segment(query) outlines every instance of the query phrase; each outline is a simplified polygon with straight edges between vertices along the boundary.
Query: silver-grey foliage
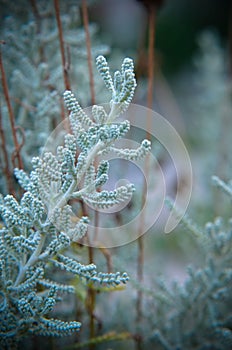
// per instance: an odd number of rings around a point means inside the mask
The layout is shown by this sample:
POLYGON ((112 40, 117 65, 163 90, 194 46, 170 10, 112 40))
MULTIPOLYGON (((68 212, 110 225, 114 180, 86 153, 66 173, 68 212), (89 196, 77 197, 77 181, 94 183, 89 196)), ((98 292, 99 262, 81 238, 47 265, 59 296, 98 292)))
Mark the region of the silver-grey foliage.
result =
MULTIPOLYGON (((150 292, 152 296, 148 303, 150 312, 148 313, 150 325, 152 328, 152 334, 148 346, 153 346, 159 350, 189 349, 190 350, 228 350, 232 348, 232 317, 231 313, 232 301, 231 297, 232 289, 232 223, 231 218, 227 223, 220 217, 215 218, 214 222, 209 222, 201 229, 193 223, 188 217, 184 217, 183 222, 187 228, 191 231, 198 241, 199 253, 203 258, 203 261, 199 262, 199 266, 188 266, 188 276, 183 285, 176 283, 168 287, 161 279, 156 279, 155 291, 150 292)), ((231 184, 227 184, 214 175, 213 181, 220 189, 231 197, 232 193, 231 188, 231 184)))
POLYGON ((143 157, 150 149, 150 142, 145 139, 137 150, 119 150, 114 146, 115 141, 123 137, 131 126, 127 120, 119 122, 115 120, 121 112, 126 110, 131 102, 136 84, 132 60, 127 58, 123 62, 120 74, 120 82, 113 82, 105 58, 101 56, 96 59, 98 69, 112 95, 109 114, 101 106, 92 106, 94 119, 88 116, 81 108, 71 91, 65 91, 64 100, 69 110, 70 132, 64 135, 63 145, 58 146, 55 153, 46 152, 40 157, 34 157, 32 161, 33 169, 29 175, 22 170, 15 169, 15 175, 25 192, 19 202, 12 195, 2 196, 0 204, 0 212, 3 222, 0 232, 0 283, 1 287, 0 312, 0 334, 1 347, 9 347, 21 337, 30 334, 56 336, 68 335, 80 329, 80 323, 76 321, 68 322, 50 318, 49 314, 59 299, 61 293, 74 293, 73 286, 60 284, 48 278, 51 267, 73 273, 88 283, 98 283, 106 285, 116 285, 127 282, 128 278, 127 273, 98 273, 95 264, 85 265, 66 254, 67 249, 73 241, 78 241, 86 234, 88 227, 88 219, 85 215, 73 220, 74 215, 69 200, 78 199, 97 208, 103 208, 112 206, 131 197, 135 187, 131 184, 119 187, 112 191, 99 190, 108 178, 109 163, 102 159, 96 167, 96 158, 109 151, 122 154, 127 159, 133 159, 143 157))
MULTIPOLYGON (((16 125, 23 128, 26 141, 20 152, 26 170, 31 170, 30 163, 31 159, 44 144, 48 136, 56 124, 60 122, 63 102, 60 97, 64 89, 64 83, 58 29, 55 17, 53 1, 38 1, 37 6, 39 19, 34 17, 32 5, 25 1, 24 6, 20 0, 20 4, 12 4, 8 2, 0 5, 2 11, 6 11, 7 15, 2 20, 0 31, 1 40, 5 42, 1 47, 4 66, 7 79, 12 108, 15 118, 16 125), (24 16, 19 15, 23 10, 24 16)), ((75 92, 78 88, 78 99, 85 106, 90 103, 89 80, 86 43, 86 33, 81 23, 80 8, 80 2, 70 0, 60 3, 60 12, 67 64, 67 69, 71 87, 75 92)), ((14 144, 12 138, 7 106, 3 97, 1 104, 2 126, 6 134, 6 138, 9 162, 11 165, 11 156, 14 150, 14 144)), ((108 46, 101 44, 96 36, 98 29, 96 24, 90 22, 89 27, 92 55, 94 59, 101 54, 107 55, 110 50, 108 46)), ((94 86, 96 94, 102 91, 98 101, 106 102, 108 98, 103 89, 104 84, 101 80, 95 79, 94 86)), ((1 166, 0 171, 0 183, 1 191, 5 191, 4 173, 1 166)), ((23 141, 22 132, 17 130, 19 144, 23 141)), ((4 157, 0 149, 0 160, 4 165, 4 157)), ((93 67, 94 73, 96 73, 96 67, 93 67)), ((2 85, 0 91, 3 96, 2 85)))

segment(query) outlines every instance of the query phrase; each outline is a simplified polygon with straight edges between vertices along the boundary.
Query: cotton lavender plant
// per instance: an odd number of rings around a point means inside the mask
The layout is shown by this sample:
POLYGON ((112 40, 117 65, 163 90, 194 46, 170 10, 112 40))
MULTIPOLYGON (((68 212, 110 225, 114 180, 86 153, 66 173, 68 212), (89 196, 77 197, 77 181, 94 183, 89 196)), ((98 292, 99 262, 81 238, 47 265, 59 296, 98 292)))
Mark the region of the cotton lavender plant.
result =
POLYGON ((108 180, 109 162, 103 159, 97 163, 97 158, 109 152, 113 152, 126 159, 138 159, 143 157, 150 151, 150 141, 144 140, 136 150, 121 149, 115 148, 115 141, 123 137, 131 127, 129 121, 116 121, 117 117, 128 108, 133 97, 136 84, 134 73, 133 60, 125 58, 120 71, 116 71, 112 79, 106 59, 100 55, 96 61, 97 67, 107 89, 112 93, 109 113, 101 106, 93 105, 92 110, 92 117, 88 116, 81 107, 71 91, 64 91, 64 99, 69 112, 69 131, 65 134, 63 144, 58 146, 55 152, 44 152, 41 157, 33 157, 32 162, 33 169, 29 175, 22 170, 15 169, 15 175, 24 192, 19 202, 11 195, 1 196, 0 203, 0 212, 2 220, 0 232, 0 283, 1 287, 0 298, 0 340, 1 348, 11 348, 16 347, 18 340, 29 335, 52 336, 64 336, 80 330, 81 324, 77 320, 69 322, 51 318, 51 312, 63 293, 75 293, 75 288, 71 285, 67 285, 56 282, 50 278, 49 271, 53 269, 68 272, 78 276, 87 284, 101 284, 108 286, 123 284, 129 280, 126 272, 106 273, 98 272, 94 264, 85 265, 69 254, 69 248, 72 242, 78 241, 87 234, 88 224, 88 218, 82 215, 74 221, 71 203, 71 199, 77 199, 96 208, 110 207, 131 197, 135 187, 131 184, 119 187, 112 191, 101 190, 101 186, 108 180))
MULTIPOLYGON (((202 228, 194 222, 188 217, 184 215, 182 222, 191 233, 195 237, 199 252, 198 263, 187 267, 188 276, 183 284, 176 282, 168 286, 163 279, 156 278, 154 290, 146 290, 151 298, 148 301, 147 307, 149 324, 152 328, 152 333, 146 344, 147 348, 154 348, 160 350, 186 349, 195 350, 205 350, 209 349, 222 350, 229 350, 232 346, 232 319, 231 315, 232 297, 232 271, 231 267, 232 261, 231 251, 232 247, 232 220, 220 217, 216 217, 213 222, 209 222, 202 228)), ((227 183, 213 175, 212 179, 215 186, 220 190, 228 195, 231 200, 232 197, 232 181, 227 183)))
MULTIPOLYGON (((23 4, 20 0, 20 4, 14 4, 7 2, 0 4, 0 14, 6 13, 1 22, 0 31, 1 43, 2 58, 8 86, 12 110, 16 125, 24 127, 16 129, 18 142, 21 146, 20 153, 24 167, 27 171, 31 171, 31 158, 37 154, 38 149, 42 147, 55 125, 59 123, 62 117, 63 104, 60 98, 60 94, 64 89, 64 81, 59 39, 59 33, 53 1, 33 1, 29 3, 25 0, 23 4), (22 8, 25 13, 22 16, 22 8)), ((73 90, 79 89, 78 100, 85 105, 89 104, 90 99, 88 66, 85 30, 82 26, 81 9, 81 1, 68 1, 60 3, 60 18, 62 26, 62 30, 66 51, 67 69, 69 77, 69 82, 73 90)), ((17 164, 12 165, 12 156, 15 150, 15 143, 9 130, 11 130, 8 107, 3 97, 1 104, 1 126, 6 135, 5 142, 7 149, 9 166, 12 171, 17 164)), ((101 44, 97 36, 98 28, 95 23, 89 23, 89 33, 92 45, 91 49, 92 57, 109 54, 110 50, 109 46, 101 44)), ((4 151, 0 149, 1 164, 0 169, 0 189, 1 193, 7 194, 8 189, 4 166, 6 162, 4 151)), ((102 80, 96 80, 94 84, 96 94, 101 91, 100 102, 108 100, 110 94, 105 95, 102 80)), ((0 91, 4 98, 4 93, 0 83, 0 91)))

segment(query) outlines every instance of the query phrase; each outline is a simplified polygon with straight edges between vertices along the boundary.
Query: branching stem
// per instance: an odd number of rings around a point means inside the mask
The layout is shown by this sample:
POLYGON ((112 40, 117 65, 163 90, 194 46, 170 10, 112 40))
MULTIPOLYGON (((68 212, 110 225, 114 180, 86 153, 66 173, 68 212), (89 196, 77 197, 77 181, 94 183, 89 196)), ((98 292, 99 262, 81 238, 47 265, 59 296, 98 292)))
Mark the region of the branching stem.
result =
POLYGON ((40 254, 43 248, 45 242, 46 236, 45 234, 42 234, 40 240, 40 241, 37 247, 25 265, 21 267, 18 275, 16 280, 14 284, 14 287, 17 287, 23 280, 25 276, 25 274, 29 267, 34 265, 39 259, 40 254))

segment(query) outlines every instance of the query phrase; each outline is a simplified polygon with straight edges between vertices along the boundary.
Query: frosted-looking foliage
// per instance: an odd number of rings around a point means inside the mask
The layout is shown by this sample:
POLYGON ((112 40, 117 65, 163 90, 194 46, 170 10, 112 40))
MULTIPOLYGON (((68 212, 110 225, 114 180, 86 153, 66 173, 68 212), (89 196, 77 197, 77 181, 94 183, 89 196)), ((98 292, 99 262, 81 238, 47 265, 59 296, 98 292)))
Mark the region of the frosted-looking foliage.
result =
POLYGON ((93 106, 93 118, 85 113, 71 91, 64 91, 64 99, 69 112, 70 131, 64 135, 63 145, 59 145, 54 153, 45 151, 41 157, 33 157, 32 162, 33 169, 29 175, 23 170, 15 169, 15 175, 25 192, 19 201, 11 195, 2 196, 0 202, 0 212, 2 220, 0 232, 0 254, 1 258, 0 267, 1 300, 0 323, 1 343, 3 347, 16 343, 19 338, 29 334, 57 336, 63 336, 79 330, 81 324, 77 321, 66 322, 49 317, 51 311, 59 300, 62 293, 73 293, 76 289, 70 285, 58 283, 48 278, 48 271, 52 268, 77 275, 87 284, 102 284, 106 286, 115 286, 128 281, 127 273, 107 273, 97 272, 97 267, 93 264, 85 264, 66 253, 72 242, 78 241, 87 233, 88 225, 88 218, 84 215, 74 221, 70 200, 78 199, 97 208, 107 208, 131 197, 135 189, 132 184, 118 187, 112 191, 100 190, 101 186, 108 180, 109 163, 103 159, 96 165, 96 158, 108 151, 119 153, 127 159, 138 159, 145 156, 150 151, 150 141, 144 140, 137 150, 125 150, 116 148, 114 143, 125 135, 131 126, 127 120, 119 121, 115 119, 130 105, 136 84, 132 59, 126 58, 123 63, 120 74, 120 84, 112 81, 105 57, 101 56, 96 59, 98 69, 112 95, 109 113, 99 106, 93 106))

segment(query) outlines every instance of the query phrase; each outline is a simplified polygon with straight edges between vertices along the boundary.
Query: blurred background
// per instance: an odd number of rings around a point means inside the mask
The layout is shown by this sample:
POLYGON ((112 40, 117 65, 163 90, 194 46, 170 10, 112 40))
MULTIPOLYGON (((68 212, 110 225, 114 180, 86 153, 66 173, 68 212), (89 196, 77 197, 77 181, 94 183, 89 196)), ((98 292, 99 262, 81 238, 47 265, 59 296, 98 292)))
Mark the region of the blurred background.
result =
MULTIPOLYGON (((220 196, 211 186, 211 176, 215 174, 220 176, 225 180, 229 179, 232 172, 231 167, 232 161, 230 153, 232 124, 231 105, 232 45, 232 3, 228 0, 219 1, 205 0, 158 0, 140 0, 94 0, 88 2, 89 22, 94 22, 97 26, 96 40, 101 44, 109 47, 108 54, 109 63, 113 71, 119 67, 123 58, 127 56, 134 58, 138 88, 133 102, 147 107, 148 75, 148 55, 149 31, 148 26, 149 6, 156 4, 154 27, 155 31, 154 56, 154 71, 152 108, 168 120, 176 129, 184 141, 191 158, 193 173, 193 191, 188 211, 192 217, 202 225, 208 220, 212 220, 215 215, 229 214, 228 205, 220 196)), ((167 249, 166 255, 171 250, 175 256, 188 256, 187 260, 191 261, 195 254, 194 250, 190 259, 188 251, 183 243, 187 238, 178 238, 180 227, 177 233, 167 238, 162 235, 162 225, 157 225, 147 236, 147 245, 150 250, 150 255, 162 260, 163 254, 163 249, 167 249)), ((8 31, 6 19, 11 15, 15 23, 19 22, 22 26, 33 18, 33 7, 36 2, 21 0, 14 4, 6 0, 0 0, 1 32, 8 31)), ((161 154, 160 159, 166 175, 168 194, 173 192, 175 185, 175 176, 165 156, 161 154)), ((60 0, 61 16, 75 5, 80 6, 80 25, 81 23, 81 1, 70 1, 67 5, 60 0)), ((83 108, 91 104, 90 97, 86 98, 86 91, 83 95, 83 108)), ((13 70, 9 57, 5 61, 6 68, 10 70, 9 77, 13 70)), ((97 101, 105 102, 105 95, 101 98, 98 90, 97 95, 97 101)), ((14 59, 15 69, 20 66, 20 62, 14 59)), ((10 54, 9 46, 3 49, 10 54)), ((183 183, 185 181, 183 168, 183 183)), ((94 37, 91 44, 95 44, 94 37)), ((59 93, 63 93, 61 87, 59 93)))
MULTIPOLYGON (((99 24, 100 32, 105 43, 109 44, 112 50, 113 64, 127 55, 135 59, 136 73, 138 85, 134 102, 147 107, 148 74, 148 59, 149 31, 148 26, 149 8, 150 4, 156 4, 154 58, 154 82, 152 108, 166 118, 176 129, 184 141, 191 158, 193 173, 193 190, 188 213, 201 225, 219 215, 230 215, 229 201, 212 187, 211 176, 216 174, 226 181, 231 178, 231 167, 230 144, 232 127, 231 92, 232 52, 232 4, 230 0, 218 1, 204 0, 200 1, 168 0, 164 1, 104 0, 93 3, 90 9, 91 18, 99 24)), ((159 236, 160 241, 150 245, 149 239, 154 236, 154 232, 146 238, 149 246, 158 247, 155 256, 160 256, 160 245, 168 245, 167 249, 183 244, 181 235, 181 244, 177 237, 181 230, 179 226, 177 233, 168 237, 159 236)), ((170 175, 172 171, 165 161, 165 156, 161 156, 167 176, 167 186, 171 192, 176 180, 170 175)), ((190 261, 189 250, 186 255, 190 261)), ((183 252, 183 247, 179 249, 183 252)))
MULTIPOLYGON (((231 136, 232 130, 232 92, 231 88, 232 74, 232 2, 228 0, 139 0, 92 0, 88 2, 89 21, 96 24, 96 34, 91 40, 92 45, 99 44, 100 52, 107 56, 112 71, 119 68, 123 59, 127 56, 134 58, 137 83, 137 89, 133 102, 143 106, 148 106, 149 74, 149 32, 148 23, 151 5, 155 4, 154 32, 155 33, 153 66, 154 71, 151 108, 169 121, 181 136, 190 155, 193 173, 193 190, 187 214, 201 227, 216 216, 231 217, 230 201, 212 186, 211 175, 216 175, 227 181, 232 178, 231 136)), ((200 265, 204 258, 204 253, 200 251, 199 246, 191 235, 187 233, 183 225, 179 225, 171 235, 165 235, 163 231, 163 222, 162 217, 144 236, 144 284, 153 289, 153 282, 159 274, 163 274, 169 285, 175 280, 183 284, 187 276, 186 267, 190 264, 200 265)), ((120 330, 134 328, 130 318, 136 319, 135 310, 125 314, 125 308, 136 300, 138 252, 137 241, 122 247, 113 249, 110 253, 116 270, 127 270, 133 283, 120 295, 105 297, 104 292, 98 296, 99 303, 95 312, 105 321, 106 329, 116 328, 120 318, 120 330), (107 303, 111 304, 106 314, 107 303)), ((6 20, 10 15, 20 28, 33 18, 33 7, 36 1, 21 0, 14 4, 9 1, 0 0, 0 40, 5 40, 5 35, 9 30, 9 24, 6 20)), ((83 53, 79 61, 78 55, 71 63, 73 68, 76 61, 78 70, 83 70, 82 75, 72 75, 83 79, 72 84, 75 94, 80 96, 83 108, 92 105, 87 76, 86 57, 83 53), (81 80, 80 91, 78 84, 81 80)), ((162 149, 157 152, 157 158, 165 174, 168 195, 176 192, 176 178, 170 160, 162 149)), ((138 181, 137 194, 129 207, 114 218, 115 222, 121 223, 126 218, 130 218, 140 207, 143 194, 143 185, 138 181)), ((20 67, 20 62, 13 59, 9 47, 3 48, 4 60, 9 81, 13 91, 15 79, 9 79, 12 72, 20 67)), ((83 26, 81 1, 69 1, 68 5, 60 0, 61 15, 75 16, 70 9, 77 4, 80 8, 79 23, 83 26)), ((103 86, 96 82, 96 102, 108 102, 103 86)), ((95 257, 100 269, 104 270, 105 259, 100 252, 96 252, 95 257)), ((42 135, 35 148, 39 150, 42 142, 47 135, 42 135)), ((52 32, 54 15, 52 11, 49 18, 52 32)), ((63 85, 59 85, 56 89, 60 96, 63 91, 63 85)), ((185 169, 183 169, 183 187, 186 185, 185 169)), ((35 42, 31 40, 28 46, 28 53, 35 42)), ((11 92, 16 96, 20 92, 16 84, 16 92, 11 92)), ((54 73, 54 81, 62 80, 54 73)), ((155 169, 152 169, 151 176, 155 175, 155 169)), ((132 172, 137 173, 132 166, 132 172)), ((115 169, 119 168, 116 162, 115 169)))

